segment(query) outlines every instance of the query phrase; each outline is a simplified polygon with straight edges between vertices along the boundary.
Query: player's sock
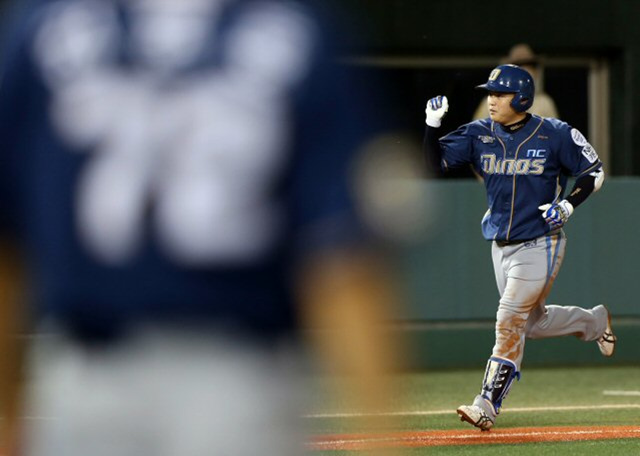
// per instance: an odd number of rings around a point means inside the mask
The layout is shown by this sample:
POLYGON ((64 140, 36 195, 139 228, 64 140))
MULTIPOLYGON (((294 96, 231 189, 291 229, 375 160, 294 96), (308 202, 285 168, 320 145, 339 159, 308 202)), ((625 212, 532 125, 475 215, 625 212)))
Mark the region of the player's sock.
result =
POLYGON ((498 415, 503 401, 507 395, 513 383, 514 379, 520 379, 520 374, 516 365, 511 361, 507 359, 495 357, 491 357, 487 364, 481 392, 480 396, 490 403, 494 410, 494 415, 498 415))

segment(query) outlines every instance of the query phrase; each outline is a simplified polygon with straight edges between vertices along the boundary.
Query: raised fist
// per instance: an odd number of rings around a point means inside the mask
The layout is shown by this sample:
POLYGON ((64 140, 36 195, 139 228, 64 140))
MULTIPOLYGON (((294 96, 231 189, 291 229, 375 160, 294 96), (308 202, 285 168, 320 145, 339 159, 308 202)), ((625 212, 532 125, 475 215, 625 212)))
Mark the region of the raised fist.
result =
POLYGON ((425 112, 426 114, 426 124, 431 127, 438 128, 441 126, 441 122, 448 110, 448 100, 446 96, 437 96, 428 100, 425 112))

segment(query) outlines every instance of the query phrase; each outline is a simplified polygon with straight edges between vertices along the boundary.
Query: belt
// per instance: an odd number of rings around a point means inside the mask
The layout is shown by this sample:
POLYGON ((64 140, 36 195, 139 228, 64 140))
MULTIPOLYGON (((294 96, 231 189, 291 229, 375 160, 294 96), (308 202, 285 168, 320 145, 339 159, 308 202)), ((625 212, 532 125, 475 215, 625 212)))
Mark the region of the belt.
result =
POLYGON ((503 240, 497 240, 495 241, 498 246, 502 247, 520 244, 531 241, 528 239, 526 240, 511 240, 507 241, 503 240))
MULTIPOLYGON (((514 240, 495 240, 496 244, 500 247, 502 247, 514 245, 518 245, 524 243, 533 241, 539 238, 532 238, 534 239, 514 240)), ((562 228, 558 229, 555 229, 544 235, 541 237, 547 237, 556 235, 561 234, 562 236, 562 228)))

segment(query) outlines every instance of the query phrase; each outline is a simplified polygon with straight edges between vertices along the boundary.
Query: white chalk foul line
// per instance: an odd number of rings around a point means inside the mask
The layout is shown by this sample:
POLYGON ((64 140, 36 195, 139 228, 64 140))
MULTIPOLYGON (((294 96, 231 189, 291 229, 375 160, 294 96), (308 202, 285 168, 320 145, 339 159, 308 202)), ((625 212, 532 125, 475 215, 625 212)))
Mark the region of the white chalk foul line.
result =
MULTIPOLYGON (((607 434, 608 430, 570 430, 565 431, 534 431, 507 433, 485 433, 479 434, 447 435, 446 440, 476 440, 480 438, 484 440, 498 439, 502 440, 506 439, 524 437, 533 437, 582 435, 607 434)), ((404 436, 380 438, 352 438, 336 440, 314 441, 312 445, 323 446, 330 446, 363 443, 377 443, 399 441, 438 441, 446 438, 441 435, 434 435, 432 436, 423 434, 415 436, 404 436)), ((640 429, 631 429, 624 432, 634 434, 640 434, 640 429)))
MULTIPOLYGON (((410 411, 387 412, 379 413, 360 413, 356 412, 350 413, 321 413, 304 415, 307 418, 352 418, 382 416, 421 416, 444 415, 455 414, 455 409, 442 410, 410 411)), ((537 412, 560 411, 598 410, 605 409, 640 409, 640 404, 601 404, 603 405, 565 406, 535 407, 519 407, 504 409, 500 413, 537 412)))
POLYGON ((604 395, 611 396, 640 396, 640 391, 620 390, 605 390, 601 393, 604 395))

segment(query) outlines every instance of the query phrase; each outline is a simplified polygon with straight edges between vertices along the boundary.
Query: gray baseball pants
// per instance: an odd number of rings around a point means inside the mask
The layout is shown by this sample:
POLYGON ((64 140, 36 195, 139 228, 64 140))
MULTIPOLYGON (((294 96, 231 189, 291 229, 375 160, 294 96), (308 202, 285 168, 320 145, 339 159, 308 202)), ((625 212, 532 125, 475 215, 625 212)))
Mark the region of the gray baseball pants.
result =
POLYGON ((497 242, 492 242, 492 256, 496 280, 500 298, 496 319, 496 341, 491 355, 512 360, 520 371, 526 337, 533 339, 575 335, 585 341, 595 340, 604 333, 607 323, 607 312, 604 306, 597 306, 592 309, 570 306, 546 305, 545 301, 562 264, 566 246, 566 235, 561 231, 554 234, 540 237, 524 243, 500 246, 497 242))

